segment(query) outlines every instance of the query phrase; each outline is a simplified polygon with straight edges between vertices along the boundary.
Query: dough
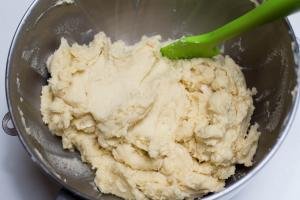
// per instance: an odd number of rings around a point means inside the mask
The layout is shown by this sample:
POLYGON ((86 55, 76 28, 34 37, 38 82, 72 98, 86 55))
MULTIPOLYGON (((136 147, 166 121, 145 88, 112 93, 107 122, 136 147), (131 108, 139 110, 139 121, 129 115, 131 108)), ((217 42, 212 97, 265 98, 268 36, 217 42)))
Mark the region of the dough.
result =
POLYGON ((63 148, 80 151, 83 162, 89 163, 95 171, 95 183, 101 192, 114 194, 125 199, 185 199, 204 195, 210 192, 216 192, 223 189, 225 180, 234 174, 236 163, 251 167, 253 155, 256 151, 259 136, 258 125, 250 126, 250 121, 254 108, 252 98, 253 92, 247 89, 243 75, 238 65, 229 57, 219 56, 213 59, 200 59, 172 61, 162 57, 159 50, 162 45, 159 36, 143 37, 141 41, 131 47, 121 41, 113 42, 103 33, 99 33, 89 45, 69 44, 62 38, 60 48, 48 59, 48 69, 51 75, 47 86, 42 87, 41 108, 43 120, 54 134, 62 137, 63 148))

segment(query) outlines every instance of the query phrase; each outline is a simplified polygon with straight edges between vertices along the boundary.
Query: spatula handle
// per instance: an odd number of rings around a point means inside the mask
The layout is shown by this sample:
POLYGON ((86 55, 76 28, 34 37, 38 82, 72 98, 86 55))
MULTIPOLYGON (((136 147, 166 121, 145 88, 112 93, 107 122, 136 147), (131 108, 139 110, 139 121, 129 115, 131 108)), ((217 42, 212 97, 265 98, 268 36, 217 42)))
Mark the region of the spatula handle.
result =
MULTIPOLYGON (((219 28, 212 32, 205 34, 213 43, 218 44, 237 36, 244 32, 248 31, 256 27, 278 19, 286 16, 300 9, 300 0, 265 0, 262 4, 257 7, 244 15, 240 17, 220 28, 219 28)), ((195 37, 191 37, 191 41, 196 41, 198 36, 193 36, 195 37)), ((201 37, 203 38, 203 34, 201 37)))

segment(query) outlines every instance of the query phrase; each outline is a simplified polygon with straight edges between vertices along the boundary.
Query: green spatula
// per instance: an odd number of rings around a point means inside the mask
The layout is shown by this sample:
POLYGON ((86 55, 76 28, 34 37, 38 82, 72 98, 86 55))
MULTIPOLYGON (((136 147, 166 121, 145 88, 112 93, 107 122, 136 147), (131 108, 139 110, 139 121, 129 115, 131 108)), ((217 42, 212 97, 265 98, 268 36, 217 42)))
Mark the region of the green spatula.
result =
POLYGON ((195 36, 185 37, 175 42, 170 44, 165 47, 161 48, 162 55, 171 59, 188 59, 198 57, 212 57, 220 53, 218 46, 220 44, 227 40, 237 36, 244 32, 245 32, 256 27, 286 16, 300 9, 300 0, 265 0, 263 3, 251 11, 240 17, 220 28, 214 31, 204 34, 195 36))

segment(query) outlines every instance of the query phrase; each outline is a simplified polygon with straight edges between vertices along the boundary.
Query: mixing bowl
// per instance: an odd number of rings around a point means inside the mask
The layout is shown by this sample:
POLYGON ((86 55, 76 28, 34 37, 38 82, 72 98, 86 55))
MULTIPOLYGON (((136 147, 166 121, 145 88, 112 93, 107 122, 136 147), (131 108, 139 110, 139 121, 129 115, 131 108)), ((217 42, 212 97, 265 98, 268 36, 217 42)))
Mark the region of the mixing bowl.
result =
MULTIPOLYGON (((80 161, 80 155, 76 152, 63 151, 60 138, 52 135, 42 121, 40 110, 40 97, 42 85, 46 84, 48 75, 46 68, 46 61, 49 55, 57 49, 60 43, 60 38, 64 37, 71 43, 77 42, 81 44, 88 43, 98 31, 103 31, 114 40, 123 40, 130 44, 138 41, 144 35, 161 34, 163 39, 175 39, 183 35, 205 33, 243 14, 253 8, 254 4, 247 0, 216 0, 212 1, 202 0, 76 0, 72 5, 62 1, 56 2, 52 0, 35 0, 27 11, 18 28, 12 43, 7 63, 6 80, 6 93, 10 114, 6 115, 2 125, 9 134, 17 134, 32 158, 48 175, 57 181, 65 188, 78 196, 90 199, 119 199, 111 195, 105 195, 98 192, 93 182, 94 175, 88 166, 80 161), (15 128, 6 127, 11 116, 15 128)), ((221 198, 228 199, 233 195, 261 169, 274 154, 285 137, 292 122, 298 100, 297 79, 299 49, 292 30, 287 20, 280 20, 256 29, 224 44, 224 54, 228 54, 241 66, 249 88, 255 87, 259 93, 253 98, 256 108, 253 118, 253 122, 258 122, 262 133, 254 160, 254 166, 249 168, 237 165, 237 173, 226 182, 226 189, 218 193, 206 195, 203 199, 208 200, 221 198)), ((61 193, 58 199, 64 199, 66 194, 61 193)))

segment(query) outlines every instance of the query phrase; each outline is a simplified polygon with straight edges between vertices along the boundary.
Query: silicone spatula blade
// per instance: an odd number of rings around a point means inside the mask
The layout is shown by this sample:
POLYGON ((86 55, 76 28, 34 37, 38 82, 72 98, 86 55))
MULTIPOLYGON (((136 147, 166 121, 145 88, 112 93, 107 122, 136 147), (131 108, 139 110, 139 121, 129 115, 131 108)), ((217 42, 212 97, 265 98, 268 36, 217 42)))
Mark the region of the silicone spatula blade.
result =
POLYGON ((211 57, 215 56, 220 53, 218 46, 228 39, 231 39, 241 34, 254 28, 286 16, 300 9, 300 0, 266 0, 260 5, 254 9, 244 15, 213 31, 205 34, 194 36, 184 37, 160 49, 162 54, 162 55, 171 59, 189 59, 199 57, 211 57))

